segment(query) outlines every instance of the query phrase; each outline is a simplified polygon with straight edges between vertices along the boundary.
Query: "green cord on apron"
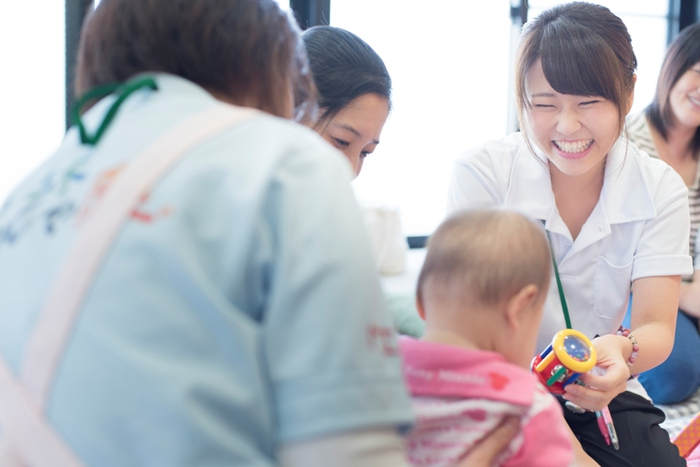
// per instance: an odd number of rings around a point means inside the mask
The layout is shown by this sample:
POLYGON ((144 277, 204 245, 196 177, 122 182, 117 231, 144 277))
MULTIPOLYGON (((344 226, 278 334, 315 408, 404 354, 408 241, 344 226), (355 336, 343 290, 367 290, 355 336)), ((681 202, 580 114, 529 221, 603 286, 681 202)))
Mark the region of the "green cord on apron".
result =
POLYGON ((75 104, 71 112, 73 123, 77 125, 80 133, 81 143, 95 146, 111 123, 122 103, 134 92, 143 88, 158 89, 155 80, 151 77, 145 76, 128 81, 125 83, 118 83, 103 85, 92 89, 82 96, 75 104), (96 131, 93 135, 89 135, 80 117, 80 110, 88 102, 93 100, 102 98, 113 93, 116 93, 117 98, 110 108, 96 131))

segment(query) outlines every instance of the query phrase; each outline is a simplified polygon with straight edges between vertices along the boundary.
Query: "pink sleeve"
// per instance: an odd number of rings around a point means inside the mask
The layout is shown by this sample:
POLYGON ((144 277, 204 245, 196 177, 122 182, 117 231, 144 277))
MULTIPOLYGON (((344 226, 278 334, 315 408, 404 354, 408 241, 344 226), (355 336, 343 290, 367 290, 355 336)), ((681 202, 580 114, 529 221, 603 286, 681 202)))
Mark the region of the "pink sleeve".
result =
POLYGON ((519 451, 504 463, 504 467, 536 466, 541 467, 568 467, 573 460, 573 448, 570 434, 558 403, 552 397, 552 403, 531 418, 528 424, 522 427, 523 442, 519 451))

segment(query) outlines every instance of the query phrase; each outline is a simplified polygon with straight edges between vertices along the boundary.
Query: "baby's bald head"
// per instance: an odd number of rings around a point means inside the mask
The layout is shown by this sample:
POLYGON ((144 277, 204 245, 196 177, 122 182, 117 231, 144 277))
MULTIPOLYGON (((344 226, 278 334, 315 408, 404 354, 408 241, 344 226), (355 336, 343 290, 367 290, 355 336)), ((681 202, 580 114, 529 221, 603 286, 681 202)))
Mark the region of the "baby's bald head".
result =
POLYGON ((444 221, 430 238, 425 261, 418 280, 417 293, 419 302, 424 306, 430 303, 459 303, 486 306, 494 306, 509 298, 529 284, 535 285, 541 293, 546 292, 550 278, 550 256, 548 243, 541 227, 525 216, 517 212, 499 208, 486 208, 459 212, 444 221))

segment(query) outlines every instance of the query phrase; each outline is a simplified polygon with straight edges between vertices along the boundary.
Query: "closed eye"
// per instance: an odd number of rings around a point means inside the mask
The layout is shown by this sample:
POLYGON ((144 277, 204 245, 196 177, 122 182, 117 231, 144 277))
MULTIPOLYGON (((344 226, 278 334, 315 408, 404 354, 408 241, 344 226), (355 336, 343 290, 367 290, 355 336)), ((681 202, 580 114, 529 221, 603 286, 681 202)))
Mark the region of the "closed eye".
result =
POLYGON ((349 146, 349 142, 345 141, 341 139, 336 138, 332 138, 335 144, 339 147, 340 147, 344 148, 349 146))
POLYGON ((601 100, 591 100, 587 101, 584 101, 579 104, 581 105, 590 105, 601 102, 599 101, 601 100))

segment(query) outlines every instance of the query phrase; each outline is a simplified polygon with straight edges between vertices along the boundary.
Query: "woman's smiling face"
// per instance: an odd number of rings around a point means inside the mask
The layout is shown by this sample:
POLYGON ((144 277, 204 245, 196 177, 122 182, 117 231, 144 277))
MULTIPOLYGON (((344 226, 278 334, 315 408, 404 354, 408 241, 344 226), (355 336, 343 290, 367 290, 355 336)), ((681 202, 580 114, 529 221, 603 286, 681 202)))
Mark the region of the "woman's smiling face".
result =
POLYGON ((545 77, 540 60, 537 60, 525 74, 525 88, 528 101, 531 105, 526 112, 527 123, 526 130, 529 137, 538 148, 543 151, 549 161, 562 173, 571 176, 579 176, 603 165, 606 156, 618 138, 620 125, 618 109, 613 102, 602 97, 562 94, 554 90, 545 77))
POLYGON ((683 74, 674 85, 669 95, 669 100, 674 119, 673 124, 682 126, 694 129, 700 126, 700 63, 696 63, 683 74))

